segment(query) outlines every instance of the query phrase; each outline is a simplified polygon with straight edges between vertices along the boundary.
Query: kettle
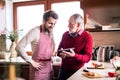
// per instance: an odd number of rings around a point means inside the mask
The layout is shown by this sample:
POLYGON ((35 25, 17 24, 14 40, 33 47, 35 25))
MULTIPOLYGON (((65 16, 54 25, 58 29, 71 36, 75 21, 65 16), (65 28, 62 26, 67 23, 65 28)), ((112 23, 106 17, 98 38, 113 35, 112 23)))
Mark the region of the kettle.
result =
MULTIPOLYGON (((100 46, 100 47, 95 48, 93 55, 94 53, 94 60, 97 60, 99 62, 106 62, 110 60, 110 56, 112 55, 109 55, 109 51, 110 51, 109 47, 104 46, 100 46)), ((112 54, 112 53, 111 52, 111 54, 112 54)))
POLYGON ((105 47, 101 47, 103 46, 99 47, 97 54, 97 61, 100 62, 104 62, 105 60, 105 47))

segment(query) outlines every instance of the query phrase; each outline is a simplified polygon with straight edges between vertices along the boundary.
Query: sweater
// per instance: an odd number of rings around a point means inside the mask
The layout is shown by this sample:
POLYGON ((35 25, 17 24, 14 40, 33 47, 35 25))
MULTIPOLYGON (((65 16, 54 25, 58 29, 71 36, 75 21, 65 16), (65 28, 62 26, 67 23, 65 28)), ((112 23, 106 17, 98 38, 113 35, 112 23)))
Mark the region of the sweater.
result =
MULTIPOLYGON (((85 63, 89 62, 92 56, 92 49, 93 41, 92 37, 88 32, 84 31, 79 35, 75 37, 72 37, 70 36, 68 31, 66 31, 63 35, 60 43, 58 47, 58 50, 57 51, 61 49, 61 48, 65 49, 66 48, 74 48, 75 56, 73 57, 67 57, 63 59, 62 58, 62 62, 61 67, 65 70, 77 70, 82 67, 85 63)), ((58 55, 59 57, 59 52, 58 55)))

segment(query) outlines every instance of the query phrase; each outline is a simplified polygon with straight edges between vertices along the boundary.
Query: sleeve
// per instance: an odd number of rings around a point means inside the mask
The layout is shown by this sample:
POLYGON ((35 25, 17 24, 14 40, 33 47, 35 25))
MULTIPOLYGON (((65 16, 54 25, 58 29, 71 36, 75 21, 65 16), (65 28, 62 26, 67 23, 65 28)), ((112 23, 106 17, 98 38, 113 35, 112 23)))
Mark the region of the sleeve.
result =
POLYGON ((31 60, 31 59, 27 54, 25 50, 25 46, 26 48, 27 44, 29 44, 35 39, 35 35, 34 35, 36 31, 33 29, 29 31, 23 38, 24 39, 21 39, 19 43, 18 43, 16 47, 16 51, 17 51, 19 55, 20 53, 20 55, 25 61, 30 62, 31 60))
POLYGON ((92 50, 93 40, 91 35, 87 36, 87 38, 85 40, 85 48, 83 50, 84 54, 75 54, 74 58, 78 61, 85 62, 87 62, 91 59, 92 55, 92 50))

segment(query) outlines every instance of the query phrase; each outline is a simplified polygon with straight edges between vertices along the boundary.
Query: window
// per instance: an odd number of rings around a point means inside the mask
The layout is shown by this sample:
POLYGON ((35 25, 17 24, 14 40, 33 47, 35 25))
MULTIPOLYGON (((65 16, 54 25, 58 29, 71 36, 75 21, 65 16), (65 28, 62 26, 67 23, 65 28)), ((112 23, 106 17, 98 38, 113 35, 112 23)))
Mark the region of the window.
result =
POLYGON ((56 25, 54 29, 54 34, 56 47, 55 47, 57 50, 60 41, 62 37, 62 34, 66 31, 68 30, 68 20, 71 15, 75 13, 77 13, 81 14, 82 17, 83 15, 83 11, 84 10, 80 9, 80 2, 78 1, 72 1, 74 2, 69 2, 59 3, 55 3, 51 5, 53 10, 54 10, 58 13, 59 17, 59 18, 56 25))
MULTIPOLYGON (((54 29, 54 33, 53 33, 54 35, 56 47, 54 48, 57 50, 59 43, 61 39, 63 33, 68 30, 68 20, 70 16, 74 13, 78 13, 82 15, 83 17, 83 12, 81 8, 80 10, 80 1, 74 1, 72 2, 56 3, 51 4, 52 11, 53 10, 54 10, 58 13, 59 17, 59 18, 56 24, 54 29)), ((43 13, 45 9, 44 8, 45 6, 41 4, 39 5, 33 5, 25 6, 21 6, 17 8, 17 17, 18 29, 24 29, 23 37, 31 28, 32 28, 36 26, 39 26, 41 24, 43 13)), ((31 51, 30 45, 28 45, 26 49, 27 51, 31 51)), ((20 40, 22 38, 21 36, 20 40)))
MULTIPOLYGON (((17 8, 17 16, 18 30, 19 30, 23 29, 23 33, 21 34, 24 35, 20 37, 19 40, 28 33, 28 31, 36 26, 39 26, 42 22, 41 23, 42 19, 42 18, 44 11, 44 6, 42 3, 41 5, 37 5, 23 6, 17 8)), ((26 48, 27 51, 31 51, 30 43, 26 48)))

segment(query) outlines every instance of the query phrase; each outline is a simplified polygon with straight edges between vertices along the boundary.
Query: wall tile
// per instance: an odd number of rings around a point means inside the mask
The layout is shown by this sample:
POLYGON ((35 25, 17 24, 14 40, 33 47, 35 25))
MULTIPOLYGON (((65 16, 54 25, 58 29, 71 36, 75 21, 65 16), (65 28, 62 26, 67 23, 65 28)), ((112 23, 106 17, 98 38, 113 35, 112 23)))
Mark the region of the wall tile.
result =
POLYGON ((90 32, 90 33, 93 37, 93 47, 103 45, 114 45, 115 47, 115 49, 120 49, 120 31, 115 31, 109 32, 111 31, 107 32, 90 32))

